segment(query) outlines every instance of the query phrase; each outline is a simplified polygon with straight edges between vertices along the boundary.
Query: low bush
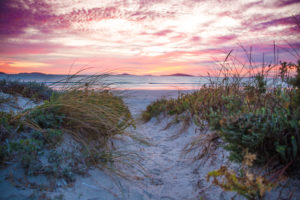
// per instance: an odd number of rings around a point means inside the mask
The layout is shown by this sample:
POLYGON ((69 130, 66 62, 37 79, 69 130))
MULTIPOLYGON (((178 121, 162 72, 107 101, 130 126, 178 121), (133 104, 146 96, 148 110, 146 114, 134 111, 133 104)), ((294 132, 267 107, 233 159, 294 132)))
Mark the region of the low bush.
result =
POLYGON ((22 120, 21 121, 20 116, 16 115, 13 113, 0 112, 0 163, 2 163, 10 159, 10 157, 9 152, 7 148, 7 144, 9 140, 17 137, 17 133, 23 130, 24 128, 24 124, 22 120))
POLYGON ((249 148, 249 153, 257 155, 256 164, 264 164, 269 162, 270 160, 277 161, 282 165, 289 165, 289 170, 294 169, 298 169, 300 161, 300 107, 299 100, 300 60, 297 65, 293 64, 281 63, 280 72, 280 76, 272 79, 278 83, 273 85, 267 85, 268 80, 263 72, 252 74, 252 77, 242 78, 239 75, 230 77, 226 76, 219 81, 212 82, 207 86, 202 87, 198 91, 188 94, 181 95, 176 99, 164 100, 159 100, 149 105, 142 115, 145 121, 149 120, 153 117, 163 113, 170 115, 178 115, 185 111, 190 113, 195 123, 202 128, 207 125, 211 130, 216 131, 223 140, 225 144, 225 148, 230 151, 230 159, 234 161, 241 162, 244 157, 244 150, 249 148))
POLYGON ((31 82, 9 81, 4 79, 0 81, 0 91, 4 93, 12 94, 13 95, 15 94, 20 95, 27 98, 30 98, 36 101, 45 100, 49 100, 49 99, 54 91, 43 83, 33 82, 32 82, 31 82))
POLYGON ((213 171, 209 172, 207 176, 207 181, 210 181, 211 177, 213 179, 213 183, 221 188, 226 191, 232 191, 236 192, 247 199, 252 200, 259 199, 263 199, 266 192, 271 190, 278 184, 279 180, 272 181, 265 175, 257 173, 258 172, 254 173, 248 168, 251 167, 253 162, 256 158, 256 155, 249 153, 245 150, 245 157, 242 166, 238 172, 229 169, 225 166, 221 166, 220 169, 213 171))
MULTIPOLYGON (((231 152, 230 159, 240 162, 244 158, 243 149, 249 149, 249 152, 257 155, 257 163, 261 164, 266 163, 272 159, 279 161, 281 164, 286 165, 292 162, 294 164, 288 169, 298 169, 300 161, 300 137, 299 133, 300 127, 300 104, 296 103, 298 102, 299 85, 295 84, 299 81, 300 64, 296 65, 289 64, 289 69, 297 71, 294 78, 285 76, 286 78, 281 80, 289 83, 288 88, 282 88, 278 87, 268 91, 259 89, 259 87, 256 87, 257 91, 254 95, 249 96, 249 91, 245 89, 245 98, 239 112, 212 113, 210 120, 211 128, 219 132, 226 144, 226 148, 231 152)), ((289 71, 282 69, 287 66, 283 63, 280 70, 289 73, 289 71)))

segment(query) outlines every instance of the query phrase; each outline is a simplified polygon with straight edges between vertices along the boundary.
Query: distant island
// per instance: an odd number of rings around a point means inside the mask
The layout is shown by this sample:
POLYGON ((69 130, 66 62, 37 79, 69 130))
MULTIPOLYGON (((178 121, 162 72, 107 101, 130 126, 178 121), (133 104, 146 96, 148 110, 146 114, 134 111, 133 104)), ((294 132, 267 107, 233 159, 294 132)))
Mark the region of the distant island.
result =
MULTIPOLYGON (((37 72, 24 73, 8 74, 4 72, 0 72, 0 75, 18 76, 51 76, 70 76, 73 74, 48 74, 37 72)), ((155 76, 153 75, 149 74, 143 75, 137 75, 126 73, 123 73, 119 74, 103 74, 101 75, 108 76, 114 75, 125 76, 155 76)), ((181 73, 174 73, 176 74, 162 75, 159 76, 182 76, 193 77, 193 75, 181 73)), ((84 74, 80 74, 76 76, 94 76, 92 75, 84 74)), ((158 75, 154 75, 156 76, 158 75)))
POLYGON ((160 75, 163 76, 194 76, 192 75, 180 73, 174 73, 176 74, 164 75, 160 75))
POLYGON ((120 75, 131 76, 133 74, 125 73, 121 73, 123 74, 118 74, 120 75))
POLYGON ((42 76, 49 75, 51 74, 47 74, 38 72, 33 72, 29 73, 19 73, 15 75, 37 75, 42 76))
POLYGON ((11 73, 13 74, 8 73, 0 72, 0 74, 11 76, 68 76, 68 74, 49 74, 37 72, 33 72, 25 73, 27 72, 15 73, 11 73))

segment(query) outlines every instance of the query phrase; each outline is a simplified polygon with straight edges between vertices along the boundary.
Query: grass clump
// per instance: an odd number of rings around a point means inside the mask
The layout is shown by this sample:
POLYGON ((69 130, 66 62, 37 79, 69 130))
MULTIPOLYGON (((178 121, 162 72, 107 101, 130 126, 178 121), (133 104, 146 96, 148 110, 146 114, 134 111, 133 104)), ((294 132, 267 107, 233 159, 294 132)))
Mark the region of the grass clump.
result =
POLYGON ((96 92, 92 91, 83 91, 78 90, 74 91, 70 91, 54 96, 48 101, 29 112, 26 117, 29 124, 41 129, 59 129, 73 136, 73 138, 82 143, 91 148, 91 143, 95 143, 94 149, 106 146, 108 140, 115 135, 122 133, 125 129, 133 124, 133 120, 128 109, 125 105, 120 97, 116 97, 112 93, 105 91, 96 92))
MULTIPOLYGON (((45 154, 50 162, 50 166, 55 165, 54 168, 50 167, 46 167, 43 171, 43 173, 55 175, 56 177, 67 178, 67 182, 71 181, 76 173, 82 173, 92 165, 97 167, 109 169, 118 174, 122 175, 121 170, 114 167, 115 158, 120 160, 123 154, 116 151, 113 140, 118 135, 124 135, 129 136, 135 139, 132 135, 126 132, 125 129, 135 125, 128 108, 124 103, 121 97, 115 96, 108 90, 104 89, 100 89, 96 91, 88 88, 88 84, 84 84, 82 88, 78 86, 69 88, 62 92, 53 94, 49 100, 38 106, 25 112, 24 117, 26 126, 33 130, 31 137, 42 142, 43 147, 52 151, 57 150, 57 153, 63 151, 62 155, 56 159, 50 159, 50 154, 45 154)), ((127 152, 123 152, 124 154, 131 154, 127 152)))
POLYGON ((170 115, 174 115, 174 114, 178 115, 181 114, 189 108, 189 98, 186 98, 185 95, 182 94, 177 100, 172 99, 168 100, 166 99, 162 99, 158 100, 147 106, 147 108, 145 112, 143 112, 142 117, 143 120, 145 121, 149 121, 152 117, 156 117, 157 116, 161 113, 166 113, 170 115))

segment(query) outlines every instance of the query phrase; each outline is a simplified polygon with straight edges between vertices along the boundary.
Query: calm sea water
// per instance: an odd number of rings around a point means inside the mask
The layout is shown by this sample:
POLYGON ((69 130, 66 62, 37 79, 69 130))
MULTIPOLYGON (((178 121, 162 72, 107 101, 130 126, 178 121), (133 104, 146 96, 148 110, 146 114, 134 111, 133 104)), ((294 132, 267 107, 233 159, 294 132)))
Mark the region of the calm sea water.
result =
MULTIPOLYGON (((122 75, 110 75, 106 76, 100 77, 101 81, 113 88, 118 89, 146 90, 190 90, 197 89, 204 85, 208 83, 208 79, 204 77, 182 76, 144 76, 122 75)), ((55 88, 59 88, 66 84, 71 85, 81 84, 88 80, 88 76, 82 75, 72 79, 66 80, 68 76, 62 75, 49 75, 29 74, 25 74, 11 75, 1 74, 0 79, 14 80, 25 81, 32 81, 45 83, 45 84, 55 88), (64 80, 60 83, 56 83, 62 80, 64 80)), ((94 83, 94 87, 96 87, 98 83, 94 83)))
MULTIPOLYGON (((2 79, 24 81, 30 81, 41 82, 53 88, 58 89, 64 88, 70 86, 82 85, 89 81, 89 88, 99 88, 99 85, 103 83, 111 88, 125 90, 125 89, 134 90, 194 90, 198 89, 204 85, 209 84, 209 80, 207 77, 185 76, 145 76, 123 75, 106 75, 95 78, 92 76, 80 75, 73 78, 68 78, 71 76, 63 75, 55 75, 33 74, 20 74, 14 75, 0 74, 0 80, 2 79), (98 82, 93 82, 93 80, 98 80, 98 82)), ((267 82, 269 86, 273 86, 277 84, 287 87, 286 85, 276 79, 266 78, 267 82)), ((242 81, 249 81, 253 83, 254 79, 247 78, 242 81)), ((218 78, 219 80, 223 79, 215 77, 210 79, 216 82, 218 78)))

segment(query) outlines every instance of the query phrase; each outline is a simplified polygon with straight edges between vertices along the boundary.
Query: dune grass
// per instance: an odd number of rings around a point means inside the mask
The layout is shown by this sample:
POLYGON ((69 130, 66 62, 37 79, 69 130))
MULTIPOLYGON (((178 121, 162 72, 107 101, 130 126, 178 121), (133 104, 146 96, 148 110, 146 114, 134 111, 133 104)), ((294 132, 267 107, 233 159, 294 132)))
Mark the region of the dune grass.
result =
MULTIPOLYGON (((129 137, 138 142, 146 142, 126 130, 129 126, 135 128, 134 121, 127 106, 124 103, 121 96, 117 96, 110 91, 107 85, 102 82, 102 75, 80 77, 72 76, 71 79, 81 80, 80 84, 72 85, 64 85, 63 90, 54 93, 41 104, 33 108, 17 114, 12 114, 3 113, 3 123, 0 128, 1 136, 1 147, 0 155, 2 164, 8 164, 12 161, 20 161, 27 174, 32 175, 45 174, 51 179, 63 179, 69 184, 75 181, 75 174, 85 174, 91 166, 100 168, 129 179, 134 176, 127 171, 134 170, 139 170, 143 174, 143 170, 139 163, 139 156, 134 152, 122 150, 114 145, 115 141, 121 137, 119 136, 129 137), (46 165, 40 161, 45 159, 48 160, 46 165), (119 168, 118 165, 122 165, 124 169, 119 168)), ((59 82, 62 86, 67 79, 59 82)))
MULTIPOLYGON (((43 129, 48 128, 58 128, 63 131, 72 135, 75 139, 83 144, 94 142, 98 145, 102 147, 106 146, 107 140, 117 134, 122 133, 128 126, 133 125, 133 120, 128 109, 124 104, 121 98, 115 96, 110 92, 102 91, 98 92, 90 91, 78 91, 77 90, 63 93, 52 97, 50 101, 46 101, 43 105, 39 106, 31 111, 26 115, 27 123, 34 127, 43 129)), ((94 148, 98 148, 96 145, 94 148)))

